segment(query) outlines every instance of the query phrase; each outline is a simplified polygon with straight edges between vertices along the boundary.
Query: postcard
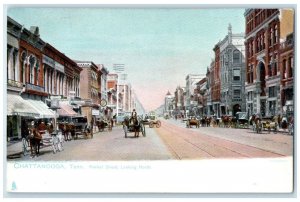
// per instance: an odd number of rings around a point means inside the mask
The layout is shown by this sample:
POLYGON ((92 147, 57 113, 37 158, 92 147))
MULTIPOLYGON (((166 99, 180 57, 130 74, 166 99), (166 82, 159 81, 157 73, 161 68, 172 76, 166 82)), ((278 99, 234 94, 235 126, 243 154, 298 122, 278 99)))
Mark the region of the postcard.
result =
POLYGON ((196 194, 255 193, 290 194, 294 193, 294 172, 295 60, 295 8, 270 6, 256 7, 174 7, 170 6, 152 7, 117 7, 85 6, 7 5, 4 20, 6 70, 5 113, 5 189, 8 194, 51 193, 192 193, 196 194))

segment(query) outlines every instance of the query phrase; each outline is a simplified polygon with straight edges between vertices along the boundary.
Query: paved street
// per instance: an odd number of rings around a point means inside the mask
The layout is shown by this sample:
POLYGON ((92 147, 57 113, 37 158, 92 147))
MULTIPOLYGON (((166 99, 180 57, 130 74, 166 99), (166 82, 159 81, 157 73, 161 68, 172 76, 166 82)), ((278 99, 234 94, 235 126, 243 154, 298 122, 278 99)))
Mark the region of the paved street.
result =
MULTIPOLYGON (((121 126, 114 127, 112 132, 107 131, 94 134, 94 138, 90 139, 80 139, 73 141, 64 142, 64 151, 53 154, 51 147, 41 149, 39 157, 33 158, 29 156, 18 155, 13 160, 50 161, 65 161, 104 160, 116 160, 120 161, 127 160, 158 160, 181 159, 199 159, 222 158, 258 158, 292 156, 293 152, 293 137, 282 132, 275 134, 271 132, 270 134, 264 131, 262 134, 257 134, 248 129, 216 128, 212 127, 186 128, 185 123, 179 120, 170 120, 161 120, 163 125, 159 128, 150 128, 146 125, 146 137, 142 137, 141 133, 139 138, 134 138, 133 133, 129 133, 129 137, 125 139, 123 130, 121 126)), ((8 145, 7 155, 21 153, 21 142, 8 145)))
POLYGON ((219 128, 210 127, 190 128, 185 128, 185 123, 179 120, 178 121, 172 120, 163 121, 162 127, 156 130, 177 159, 191 159, 214 158, 249 158, 272 157, 292 156, 293 152, 293 137, 282 132, 275 134, 273 132, 269 133, 265 131, 261 134, 257 134, 249 129, 219 128))

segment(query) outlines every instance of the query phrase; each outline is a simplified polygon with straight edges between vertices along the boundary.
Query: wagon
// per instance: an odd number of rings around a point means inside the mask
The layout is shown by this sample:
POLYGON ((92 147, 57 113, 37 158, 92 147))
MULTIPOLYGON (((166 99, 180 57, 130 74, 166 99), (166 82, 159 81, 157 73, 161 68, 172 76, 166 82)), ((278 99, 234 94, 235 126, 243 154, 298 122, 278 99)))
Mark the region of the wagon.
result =
POLYGON ((270 134, 271 130, 275 133, 277 133, 277 131, 278 123, 273 120, 273 118, 269 117, 264 117, 266 118, 262 118, 262 125, 263 129, 266 129, 270 134))
POLYGON ((138 134, 140 131, 145 138, 146 136, 146 134, 145 125, 144 125, 142 120, 141 119, 137 119, 136 122, 132 122, 128 117, 126 117, 123 122, 123 128, 125 136, 126 139, 128 137, 128 133, 135 133, 134 136, 134 137, 138 137, 139 136, 138 134))
POLYGON ((247 117, 247 112, 238 112, 236 113, 237 123, 237 128, 248 128, 249 126, 248 122, 249 122, 248 118, 247 117))
POLYGON ((158 118, 154 115, 148 115, 150 116, 145 116, 144 121, 143 119, 143 124, 145 125, 149 125, 150 128, 153 128, 155 126, 157 128, 159 128, 161 125, 161 121, 157 119, 158 118))
POLYGON ((196 128, 199 128, 200 124, 200 121, 195 117, 191 117, 189 118, 188 118, 186 122, 186 126, 187 128, 191 128, 192 126, 196 126, 196 128))

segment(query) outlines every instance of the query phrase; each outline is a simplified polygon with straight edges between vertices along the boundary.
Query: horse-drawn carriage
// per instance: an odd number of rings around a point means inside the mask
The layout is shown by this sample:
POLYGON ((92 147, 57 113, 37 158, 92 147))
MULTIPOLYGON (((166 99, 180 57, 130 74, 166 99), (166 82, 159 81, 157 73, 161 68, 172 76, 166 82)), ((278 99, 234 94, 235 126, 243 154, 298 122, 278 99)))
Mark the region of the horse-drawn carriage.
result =
POLYGON ((277 116, 269 117, 262 117, 264 118, 257 116, 259 115, 252 115, 250 118, 250 123, 252 126, 253 131, 257 132, 258 133, 262 133, 262 131, 266 130, 270 133, 273 130, 274 133, 277 133, 279 124, 277 116))
POLYGON ((199 120, 195 117, 189 117, 186 122, 186 126, 187 128, 191 128, 192 126, 196 126, 196 128, 199 128, 200 124, 200 120, 199 120))
POLYGON ((129 137, 128 136, 128 133, 132 132, 134 133, 134 137, 139 137, 139 133, 140 131, 145 138, 146 134, 145 127, 142 120, 142 119, 137 117, 133 117, 129 118, 130 117, 125 117, 123 123, 123 129, 125 134, 125 138, 129 137))
POLYGON ((53 127, 53 125, 50 121, 47 125, 42 121, 37 125, 35 121, 32 121, 25 125, 26 129, 24 131, 23 129, 22 148, 23 154, 24 156, 28 154, 29 152, 32 157, 38 156, 40 153, 40 149, 48 147, 52 147, 53 153, 55 153, 58 151, 62 151, 63 149, 63 140, 62 133, 60 132, 56 134, 53 127))
POLYGON ((247 115, 247 112, 237 112, 236 115, 236 127, 239 128, 248 128, 249 126, 248 122, 249 122, 247 115))
POLYGON ((65 141, 70 141, 68 140, 74 139, 72 140, 78 139, 78 136, 82 136, 86 139, 87 139, 89 135, 92 139, 93 138, 93 134, 92 130, 88 124, 87 122, 87 118, 82 116, 77 116, 73 117, 69 117, 68 119, 60 120, 59 119, 58 126, 59 129, 62 133, 65 141))
POLYGON ((147 117, 146 115, 143 121, 143 125, 149 125, 150 128, 154 128, 152 127, 156 126, 154 127, 159 128, 161 125, 161 121, 157 119, 158 118, 154 115, 148 115, 147 117))
POLYGON ((99 132, 103 132, 105 129, 106 127, 108 131, 112 131, 113 119, 109 119, 101 118, 97 120, 96 123, 96 124, 98 128, 99 132))

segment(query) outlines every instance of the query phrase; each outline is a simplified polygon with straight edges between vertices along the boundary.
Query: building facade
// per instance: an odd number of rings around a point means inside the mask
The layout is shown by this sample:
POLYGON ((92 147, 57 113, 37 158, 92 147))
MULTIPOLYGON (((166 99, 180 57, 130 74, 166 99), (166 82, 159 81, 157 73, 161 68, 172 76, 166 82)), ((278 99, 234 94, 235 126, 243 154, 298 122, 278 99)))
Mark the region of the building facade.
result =
POLYGON ((197 102, 195 99, 195 91, 197 87, 197 83, 202 79, 206 76, 205 75, 197 74, 188 74, 186 77, 186 84, 185 101, 186 105, 185 106, 186 112, 188 116, 196 116, 198 113, 197 102))
POLYGON ((279 64, 280 52, 280 42, 285 39, 288 34, 294 32, 293 10, 279 9, 247 9, 245 13, 246 27, 245 45, 246 47, 246 65, 247 77, 246 82, 247 104, 247 108, 248 114, 252 114, 257 113, 262 115, 262 117, 275 115, 280 113, 281 111, 280 84, 281 80, 279 64))
POLYGON ((228 29, 228 33, 223 40, 219 43, 220 49, 220 59, 221 91, 220 89, 221 96, 220 111, 220 115, 230 115, 235 116, 236 112, 241 111, 246 111, 246 100, 244 95, 245 93, 245 55, 244 34, 232 34, 232 27, 229 23, 228 29))
POLYGON ((80 82, 80 93, 81 99, 86 102, 81 106, 81 108, 82 114, 87 117, 89 123, 93 120, 95 121, 98 117, 99 119, 100 113, 99 108, 101 99, 100 96, 100 91, 98 78, 100 77, 100 73, 98 70, 98 66, 92 62, 90 61, 76 61, 77 64, 82 70, 80 74, 80 80, 85 82, 80 82))

